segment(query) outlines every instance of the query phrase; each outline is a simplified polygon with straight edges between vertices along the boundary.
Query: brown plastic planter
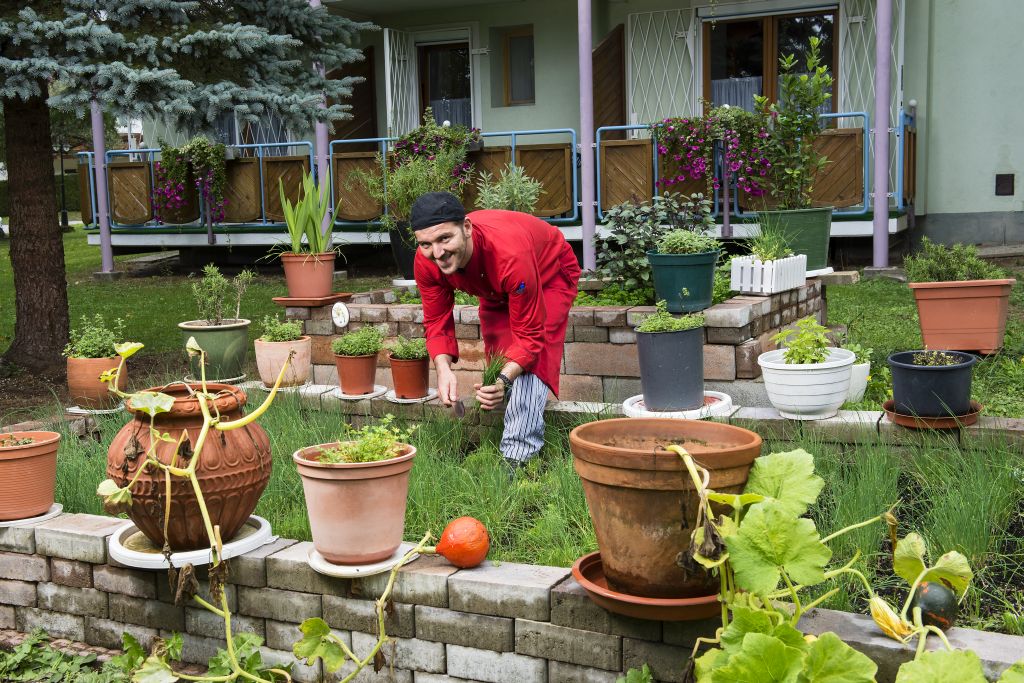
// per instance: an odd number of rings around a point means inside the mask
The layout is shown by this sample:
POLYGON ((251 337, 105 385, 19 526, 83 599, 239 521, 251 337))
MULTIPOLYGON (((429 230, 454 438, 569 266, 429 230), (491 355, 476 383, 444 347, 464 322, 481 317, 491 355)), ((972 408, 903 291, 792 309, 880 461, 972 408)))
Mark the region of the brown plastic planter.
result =
POLYGON ((397 398, 406 399, 416 399, 426 397, 429 387, 429 358, 407 360, 399 359, 389 356, 395 393, 397 398))
POLYGON ((317 254, 285 252, 280 255, 281 261, 284 271, 289 298, 312 298, 329 296, 333 291, 333 280, 335 252, 326 252, 317 254))
POLYGON ((930 349, 974 351, 984 354, 994 353, 1002 346, 1008 311, 1009 294, 1016 281, 1012 279, 908 283, 915 296, 919 314, 921 331, 925 347, 930 349))
POLYGON ((38 516, 47 512, 54 503, 54 498, 58 447, 61 435, 55 432, 40 431, 0 433, 0 439, 9 438, 16 440, 26 438, 33 439, 30 444, 0 447, 0 521, 20 520, 38 516))
POLYGON ((373 391, 377 362, 377 355, 345 356, 335 354, 335 362, 342 393, 352 396, 367 394, 373 391))
POLYGON ((577 427, 569 434, 575 469, 581 478, 596 534, 607 587, 622 594, 656 598, 699 598, 717 591, 718 579, 700 570, 688 576, 675 562, 678 554, 688 548, 698 502, 694 486, 680 457, 662 447, 672 444, 682 445, 710 475, 710 487, 720 492, 740 493, 746 482, 750 466, 761 450, 762 440, 755 432, 719 423, 661 418, 625 418, 593 422, 577 427))
MULTIPOLYGON (((121 359, 118 356, 102 358, 67 358, 67 378, 70 400, 74 404, 82 408, 93 409, 104 409, 112 407, 120 398, 108 390, 108 384, 102 382, 98 379, 103 372, 117 368, 121 359)), ((126 385, 127 367, 124 367, 118 378, 118 388, 123 390, 126 385)))

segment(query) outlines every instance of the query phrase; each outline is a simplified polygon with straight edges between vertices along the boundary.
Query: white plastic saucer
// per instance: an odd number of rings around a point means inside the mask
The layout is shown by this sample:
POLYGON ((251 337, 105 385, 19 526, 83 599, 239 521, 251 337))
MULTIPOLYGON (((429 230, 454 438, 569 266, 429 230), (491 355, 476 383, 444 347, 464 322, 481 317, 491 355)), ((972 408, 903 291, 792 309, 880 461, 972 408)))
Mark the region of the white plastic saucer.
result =
POLYGON ((353 401, 358 400, 375 398, 387 393, 387 387, 384 385, 374 385, 374 391, 365 394, 351 395, 342 393, 340 387, 336 387, 325 395, 330 396, 344 400, 349 400, 353 401))
POLYGON ((631 397, 623 402, 623 412, 628 417, 659 417, 685 419, 704 419, 729 415, 733 408, 732 398, 725 393, 712 391, 705 391, 705 405, 695 409, 683 411, 650 411, 645 408, 642 394, 631 397), (714 402, 709 402, 710 398, 714 402))
MULTIPOLYGON (((296 385, 285 387, 281 387, 278 389, 278 393, 287 393, 300 392, 307 387, 312 386, 312 380, 307 380, 306 382, 300 385, 296 385)), ((255 388, 269 393, 269 392, 273 390, 273 386, 269 386, 260 381, 254 381, 255 384, 255 388)))
POLYGON ((429 388, 426 396, 418 398, 398 398, 393 389, 387 390, 384 396, 387 401, 398 404, 407 404, 424 403, 438 399, 438 391, 434 388, 429 388))
POLYGON ((819 276, 824 275, 831 274, 835 271, 833 267, 827 267, 822 269, 812 270, 808 270, 805 277, 810 278, 819 276))
MULTIPOLYGON (((237 377, 222 379, 213 379, 207 378, 207 384, 217 383, 222 384, 238 385, 245 382, 246 374, 243 374, 237 377)), ((195 379, 188 375, 185 375, 183 379, 186 384, 197 384, 201 383, 201 379, 195 379)))
POLYGON ((53 518, 62 513, 63 507, 61 503, 54 503, 45 513, 29 518, 14 520, 0 521, 0 528, 26 526, 33 525, 53 518))
POLYGON ((108 409, 97 409, 83 408, 76 405, 65 409, 65 413, 73 415, 107 415, 119 413, 125 409, 124 403, 123 401, 116 406, 116 407, 108 409))
POLYGON ((396 287, 413 289, 417 287, 417 281, 414 279, 394 278, 392 282, 392 286, 396 287))
MULTIPOLYGON (((169 568, 168 563, 161 551, 129 521, 108 538, 108 549, 111 557, 123 564, 135 568, 156 570, 169 568)), ((261 517, 252 515, 232 541, 223 545, 222 560, 243 554, 276 540, 276 536, 272 535, 269 522, 261 517)), ((175 567, 191 564, 198 566, 212 563, 210 548, 196 550, 172 553, 170 560, 175 567)))
MULTIPOLYGON (((355 578, 390 572, 401 560, 407 553, 415 547, 414 543, 403 542, 392 556, 385 560, 365 565, 341 565, 328 562, 315 548, 311 548, 308 554, 307 559, 309 566, 317 572, 326 575, 341 578, 355 578)), ((419 558, 419 553, 409 559, 408 564, 419 558)))

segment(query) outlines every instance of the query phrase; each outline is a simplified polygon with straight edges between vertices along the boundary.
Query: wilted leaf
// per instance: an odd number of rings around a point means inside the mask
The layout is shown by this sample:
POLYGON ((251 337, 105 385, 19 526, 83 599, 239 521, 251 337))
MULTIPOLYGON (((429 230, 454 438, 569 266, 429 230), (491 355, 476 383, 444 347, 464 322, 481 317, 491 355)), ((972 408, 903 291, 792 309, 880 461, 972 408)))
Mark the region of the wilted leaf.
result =
POLYGON ((193 597, 198 591, 199 587, 192 564, 186 564, 179 569, 178 574, 177 584, 175 588, 175 605, 180 606, 193 597))
POLYGON ((131 408, 152 416, 169 411, 173 406, 174 398, 166 394, 158 392, 137 392, 130 397, 131 408))
POLYGON ((811 504, 815 502, 824 485, 824 480, 814 473, 813 456, 802 449, 792 451, 772 454, 755 459, 744 490, 744 494, 758 494, 779 502, 788 513, 797 516, 805 514, 811 504))
POLYGON ((837 635, 827 631, 814 641, 809 648, 803 671, 799 677, 799 683, 874 683, 877 666, 870 658, 854 649, 841 640, 837 635))
POLYGON ((312 665, 318 657, 322 659, 327 672, 332 673, 341 667, 345 661, 345 654, 339 645, 328 638, 331 631, 326 622, 319 618, 309 618, 300 625, 300 629, 304 637, 293 645, 293 653, 297 659, 305 659, 307 664, 312 665))
POLYGON ((901 617, 884 599, 877 595, 873 595, 869 601, 869 609, 872 617, 875 622, 888 637, 904 643, 913 632, 912 626, 901 617))
POLYGON ((154 656, 149 656, 142 665, 134 674, 132 679, 134 683, 172 683, 179 680, 167 663, 158 657, 154 656))
POLYGON ((117 490, 104 498, 103 503, 104 510, 109 514, 114 515, 128 513, 132 504, 132 497, 130 489, 126 487, 117 489, 117 490))
POLYGON ((194 336, 190 336, 186 343, 186 350, 190 357, 198 356, 203 353, 203 349, 199 345, 194 336))
POLYGON ((210 567, 208 574, 210 590, 210 595, 213 602, 216 606, 220 604, 223 592, 223 588, 226 583, 229 573, 227 561, 223 561, 215 565, 210 567))
POLYGON ((924 581, 942 582, 949 586, 956 594, 958 598, 963 596, 974 576, 966 557, 954 550, 941 556, 933 567, 929 568, 924 577, 924 581))
POLYGON ((901 666, 896 677, 896 683, 987 683, 979 657, 973 651, 947 650, 927 651, 915 660, 906 663, 901 666))
POLYGON ((711 679, 712 683, 749 683, 755 681, 759 683, 796 683, 798 675, 803 667, 804 653, 800 650, 787 646, 779 639, 759 633, 749 633, 744 638, 740 650, 731 655, 727 663, 713 671, 711 679))
POLYGON ((927 547, 922 537, 916 533, 911 533, 897 542, 894 552, 893 561, 893 571, 909 584, 913 583, 925 568, 925 563, 927 555, 927 547))
POLYGON ((110 479, 106 479, 99 484, 96 491, 97 495, 101 497, 105 497, 113 494, 120 490, 120 488, 114 480, 110 479))
POLYGON ((115 344, 114 346, 116 353, 123 359, 127 359, 143 348, 144 348, 144 344, 137 342, 123 342, 125 343, 115 344))
POLYGON ((387 667, 387 660, 382 650, 378 650, 374 655, 373 664, 374 672, 378 673, 386 667, 387 667))

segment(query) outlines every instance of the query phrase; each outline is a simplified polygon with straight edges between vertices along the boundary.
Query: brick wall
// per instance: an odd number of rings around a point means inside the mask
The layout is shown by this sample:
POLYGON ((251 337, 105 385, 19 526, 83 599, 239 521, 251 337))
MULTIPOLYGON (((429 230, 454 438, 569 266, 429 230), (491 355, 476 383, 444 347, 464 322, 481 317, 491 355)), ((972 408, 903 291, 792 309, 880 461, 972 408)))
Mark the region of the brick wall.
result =
MULTIPOLYGON (((560 398, 572 401, 620 402, 641 392, 634 327, 654 311, 654 307, 574 307, 570 313, 560 377, 560 398)), ((775 348, 770 339, 780 329, 811 313, 824 319, 823 288, 820 280, 812 279, 800 288, 768 296, 738 296, 706 310, 704 358, 705 380, 724 381, 758 378, 761 373, 756 361, 758 354, 775 348)), ((304 321, 305 333, 313 337, 314 383, 337 385, 337 374, 329 342, 337 335, 370 324, 386 326, 387 336, 423 336, 422 309, 418 304, 396 304, 393 290, 379 290, 354 295, 348 306, 351 314, 348 328, 335 328, 328 308, 286 308, 288 318, 304 321)), ((461 395, 471 395, 472 384, 478 382, 484 359, 477 306, 456 305, 454 313, 461 357, 456 369, 461 395)), ((380 353, 376 383, 392 387, 386 352, 380 353)))

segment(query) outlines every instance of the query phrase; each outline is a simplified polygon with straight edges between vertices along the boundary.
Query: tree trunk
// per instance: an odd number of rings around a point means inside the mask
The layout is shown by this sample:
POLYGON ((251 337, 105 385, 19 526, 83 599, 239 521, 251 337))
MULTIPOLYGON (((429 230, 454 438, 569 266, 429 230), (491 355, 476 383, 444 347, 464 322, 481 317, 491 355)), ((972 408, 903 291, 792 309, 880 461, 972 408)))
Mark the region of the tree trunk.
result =
MULTIPOLYGON (((10 223, 10 256, 14 279, 15 327, 13 341, 3 357, 5 361, 32 371, 58 371, 63 364, 61 352, 68 340, 69 316, 62 233, 59 222, 52 162, 49 111, 44 97, 35 97, 26 101, 15 98, 3 100, 9 183, 10 223)), ((46 92, 45 82, 41 91, 46 92)))

